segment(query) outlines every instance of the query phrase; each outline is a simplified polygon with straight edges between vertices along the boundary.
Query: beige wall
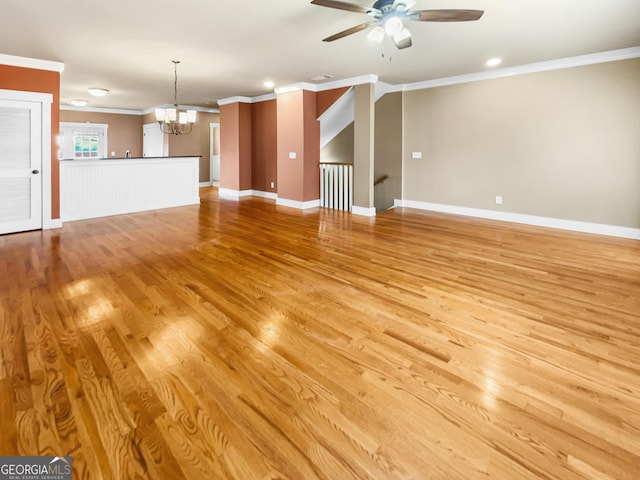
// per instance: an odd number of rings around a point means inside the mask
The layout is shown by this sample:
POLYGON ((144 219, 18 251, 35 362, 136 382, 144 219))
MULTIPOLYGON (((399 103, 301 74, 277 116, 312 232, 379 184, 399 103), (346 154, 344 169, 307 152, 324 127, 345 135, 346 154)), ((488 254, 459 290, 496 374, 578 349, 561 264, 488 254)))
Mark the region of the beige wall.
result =
POLYGON ((388 175, 388 179, 374 187, 374 203, 377 210, 389 209, 394 204, 394 200, 401 198, 402 190, 402 92, 387 93, 375 103, 375 147, 374 176, 375 182, 384 175, 388 175))
POLYGON ((353 164, 354 146, 354 123, 352 122, 326 145, 320 150, 320 163, 349 163, 353 164))
POLYGON ((182 135, 169 135, 168 156, 200 156, 199 174, 200 182, 208 182, 210 179, 210 123, 219 123, 219 113, 198 112, 197 119, 190 134, 182 135))
POLYGON ((374 208, 374 202, 373 185, 374 181, 375 115, 374 84, 355 85, 354 114, 354 132, 353 205, 365 208, 374 208))
POLYGON ((482 209, 487 209, 636 228, 640 228, 640 58, 601 64, 409 92, 405 93, 405 112, 404 199, 482 209), (422 151, 423 158, 419 160, 410 158, 413 151, 422 151), (495 205, 496 195, 503 196, 503 205, 495 205))
POLYGON ((108 124, 107 137, 107 153, 109 157, 124 158, 126 150, 130 150, 132 157, 142 157, 142 117, 138 115, 120 114, 78 111, 65 110, 61 110, 60 115, 60 122, 66 122, 91 123, 108 124))

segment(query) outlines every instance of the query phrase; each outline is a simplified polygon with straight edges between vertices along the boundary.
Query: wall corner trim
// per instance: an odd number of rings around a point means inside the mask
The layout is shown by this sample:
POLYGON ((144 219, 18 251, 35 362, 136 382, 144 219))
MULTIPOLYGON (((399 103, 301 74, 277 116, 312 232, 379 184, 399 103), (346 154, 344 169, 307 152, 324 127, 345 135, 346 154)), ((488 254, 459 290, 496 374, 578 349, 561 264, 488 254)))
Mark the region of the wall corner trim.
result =
POLYGON ((375 207, 362 207, 354 205, 352 207, 352 214, 355 215, 370 217, 375 217, 376 215, 376 211, 375 207))
POLYGON ((411 208, 442 213, 454 214, 521 224, 594 234, 640 240, 640 229, 627 227, 570 220, 499 211, 479 209, 417 201, 396 199, 393 206, 411 208))

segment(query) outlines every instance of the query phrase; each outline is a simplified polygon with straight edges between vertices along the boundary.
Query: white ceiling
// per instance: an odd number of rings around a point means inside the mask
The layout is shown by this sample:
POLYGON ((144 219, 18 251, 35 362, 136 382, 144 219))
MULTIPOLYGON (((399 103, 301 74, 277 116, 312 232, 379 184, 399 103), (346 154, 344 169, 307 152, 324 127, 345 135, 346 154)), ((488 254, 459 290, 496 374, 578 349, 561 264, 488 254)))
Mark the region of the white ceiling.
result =
MULTIPOLYGON (((498 56, 505 60, 500 68, 612 50, 640 46, 640 0, 416 0, 414 9, 460 8, 485 10, 484 16, 477 22, 447 23, 410 22, 414 47, 400 51, 388 42, 379 47, 370 43, 364 31, 331 43, 321 42, 324 37, 371 19, 366 15, 311 5, 309 0, 248 0, 240 1, 204 0, 64 0, 48 1, 2 0, 0 20, 0 53, 60 62, 65 66, 61 79, 61 103, 77 98, 90 100, 90 106, 139 110, 173 102, 173 59, 182 60, 178 72, 178 101, 184 105, 215 106, 216 100, 238 95, 253 96, 269 93, 262 83, 272 79, 278 87, 299 82, 308 82, 316 75, 331 74, 335 80, 376 73, 383 82, 400 84, 483 71, 487 59, 498 56), (99 99, 91 97, 86 92, 87 87, 102 87, 110 90, 110 95, 99 99)), ((351 0, 369 7, 374 1, 351 0)))

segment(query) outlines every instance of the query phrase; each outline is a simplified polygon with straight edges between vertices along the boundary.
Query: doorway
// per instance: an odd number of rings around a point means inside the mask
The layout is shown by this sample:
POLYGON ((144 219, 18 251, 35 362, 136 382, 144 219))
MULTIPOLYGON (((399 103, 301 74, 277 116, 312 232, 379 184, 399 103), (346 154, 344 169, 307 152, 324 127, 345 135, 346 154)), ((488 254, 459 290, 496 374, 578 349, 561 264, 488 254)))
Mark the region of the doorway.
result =
POLYGON ((143 157, 164 157, 168 156, 168 146, 167 135, 164 134, 160 128, 160 124, 156 123, 146 124, 143 125, 143 157))

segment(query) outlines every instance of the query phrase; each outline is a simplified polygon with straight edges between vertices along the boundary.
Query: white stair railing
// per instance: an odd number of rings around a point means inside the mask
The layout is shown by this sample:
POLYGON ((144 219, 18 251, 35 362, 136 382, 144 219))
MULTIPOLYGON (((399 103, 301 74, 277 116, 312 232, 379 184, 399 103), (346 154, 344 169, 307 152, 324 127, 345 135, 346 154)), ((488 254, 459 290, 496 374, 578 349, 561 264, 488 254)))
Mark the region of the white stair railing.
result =
POLYGON ((320 205, 322 207, 347 211, 351 211, 353 200, 353 165, 344 163, 320 163, 320 205))

